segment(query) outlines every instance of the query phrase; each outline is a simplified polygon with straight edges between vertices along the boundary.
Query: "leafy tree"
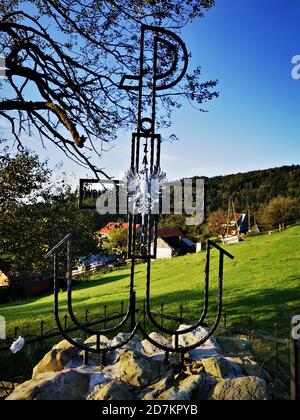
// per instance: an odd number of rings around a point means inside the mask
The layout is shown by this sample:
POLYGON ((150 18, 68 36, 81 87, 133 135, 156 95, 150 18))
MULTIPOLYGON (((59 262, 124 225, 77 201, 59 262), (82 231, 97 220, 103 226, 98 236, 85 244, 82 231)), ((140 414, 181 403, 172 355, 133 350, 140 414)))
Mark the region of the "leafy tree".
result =
POLYGON ((206 227, 209 234, 215 237, 219 237, 220 236, 224 239, 227 229, 228 216, 226 212, 220 209, 211 213, 208 217, 206 227))
POLYGON ((36 155, 31 155, 27 152, 12 157, 7 154, 0 158, 0 268, 12 279, 16 282, 27 277, 52 273, 51 262, 44 260, 44 255, 61 239, 72 230, 75 237, 74 244, 74 257, 94 252, 97 248, 97 242, 94 234, 99 226, 99 219, 95 212, 78 211, 76 195, 72 193, 70 188, 63 180, 59 183, 51 181, 51 172, 47 167, 46 163, 41 163, 36 155))
POLYGON ((126 229, 120 225, 115 227, 110 230, 109 238, 106 238, 102 240, 102 242, 101 246, 104 252, 108 254, 116 254, 120 256, 124 256, 126 254, 127 250, 127 236, 128 234, 126 229))
MULTIPOLYGON (((31 136, 35 132, 41 137, 41 141, 50 141, 59 147, 70 157, 89 167, 96 173, 102 172, 90 161, 91 149, 101 154, 106 143, 116 138, 116 130, 131 127, 136 121, 137 92, 128 92, 118 89, 121 78, 124 74, 137 74, 139 67, 139 44, 141 23, 159 25, 179 32, 187 23, 203 16, 214 4, 214 0, 188 0, 184 1, 172 0, 159 1, 147 0, 132 0, 128 1, 114 0, 101 1, 97 0, 2 0, 0 7, 0 55, 5 56, 8 69, 7 73, 5 98, 0 102, 0 115, 10 126, 10 130, 19 148, 23 147, 21 133, 31 136)), ((163 93, 159 96, 160 108, 164 113, 158 125, 169 126, 171 110, 181 106, 181 98, 185 98, 203 110, 203 104, 219 95, 214 91, 217 81, 201 81, 201 68, 196 68, 192 73, 188 74, 182 84, 171 91, 169 97, 163 93)), ((161 69, 169 68, 170 52, 162 51, 159 58, 161 69)), ((153 44, 148 40, 145 67, 150 67, 152 62, 151 51, 153 44)), ((150 97, 145 96, 145 106, 150 97)))
POLYGON ((49 195, 51 187, 50 184, 50 177, 51 173, 47 167, 47 163, 45 162, 41 163, 36 155, 31 155, 27 150, 13 158, 4 150, 4 154, 0 158, 0 209, 3 210, 11 205, 16 204, 35 203, 40 199, 49 195))
POLYGON ((296 200, 290 197, 278 196, 270 201, 269 203, 261 207, 259 214, 259 218, 264 224, 274 226, 278 226, 280 230, 284 229, 289 220, 295 220, 300 216, 299 210, 299 206, 296 200))

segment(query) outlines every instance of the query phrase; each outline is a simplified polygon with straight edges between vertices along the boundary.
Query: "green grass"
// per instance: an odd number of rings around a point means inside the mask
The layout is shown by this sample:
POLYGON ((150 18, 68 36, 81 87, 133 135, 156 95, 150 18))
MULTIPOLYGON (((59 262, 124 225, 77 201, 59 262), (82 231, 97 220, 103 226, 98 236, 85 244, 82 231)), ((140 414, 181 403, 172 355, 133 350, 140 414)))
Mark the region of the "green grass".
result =
MULTIPOLYGON (((245 242, 225 248, 235 256, 235 261, 225 259, 224 286, 224 308, 228 315, 230 324, 241 327, 250 316, 255 320, 255 329, 271 334, 274 322, 279 322, 281 335, 288 337, 290 317, 300 313, 300 226, 294 226, 281 233, 246 238, 245 242)), ((152 267, 151 300, 153 310, 159 311, 161 303, 165 303, 165 312, 179 314, 179 306, 183 304, 185 317, 196 319, 201 311, 204 280, 204 254, 194 254, 163 261, 154 261, 152 267)), ((118 311, 122 300, 127 302, 129 289, 129 269, 125 268, 105 274, 96 274, 87 282, 76 285, 74 293, 74 309, 80 319, 84 319, 84 310, 89 309, 91 317, 103 315, 103 305, 108 305, 109 313, 118 311)), ((53 297, 49 295, 41 297, 0 306, 0 314, 6 318, 10 334, 16 325, 25 331, 38 331, 38 321, 42 319, 46 322, 46 330, 54 326, 52 311, 53 297)), ((218 264, 217 252, 213 252, 211 270, 212 295, 209 319, 213 320, 216 300, 218 264)), ((142 307, 145 294, 145 265, 136 265, 136 286, 138 307, 142 307)), ((62 316, 66 311, 66 293, 61 293, 60 298, 62 316)))

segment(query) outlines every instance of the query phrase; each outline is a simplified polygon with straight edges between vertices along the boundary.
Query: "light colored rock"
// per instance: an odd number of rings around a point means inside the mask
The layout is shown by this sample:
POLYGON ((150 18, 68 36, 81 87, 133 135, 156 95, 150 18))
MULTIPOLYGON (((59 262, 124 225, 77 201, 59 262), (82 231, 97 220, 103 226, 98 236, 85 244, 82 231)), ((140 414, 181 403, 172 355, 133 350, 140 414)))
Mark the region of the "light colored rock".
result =
POLYGON ((138 399, 145 400, 156 400, 159 396, 161 394, 167 390, 169 388, 175 385, 176 381, 175 376, 173 371, 171 371, 162 379, 160 381, 153 384, 144 389, 143 390, 138 396, 138 399))
MULTIPOLYGON (((141 344, 145 353, 149 355, 152 355, 163 352, 160 349, 152 344, 147 340, 143 340, 141 344)), ((165 346, 171 347, 171 344, 169 340, 168 340, 160 334, 153 332, 150 335, 149 333, 149 337, 158 343, 165 346)))
POLYGON ((222 350, 226 353, 245 353, 252 354, 253 351, 252 346, 252 342, 248 340, 239 338, 230 337, 226 337, 220 336, 221 337, 217 337, 217 340, 220 345, 222 350))
POLYGON ((49 401, 58 400, 84 400, 88 392, 89 387, 90 377, 75 371, 76 370, 67 370, 57 373, 45 373, 40 375, 36 378, 19 385, 7 399, 8 400, 51 400, 49 401))
POLYGON ((155 382, 166 372, 161 363, 155 361, 139 352, 127 351, 119 356, 116 368, 118 372, 120 379, 125 382, 134 386, 143 387, 151 384, 155 382))
POLYGON ((268 383, 272 383, 272 379, 268 372, 266 371, 258 364, 256 362, 251 356, 247 356, 243 357, 225 357, 225 359, 229 361, 240 365, 244 372, 246 376, 255 376, 259 377, 263 379, 268 383))
POLYGON ((202 360, 205 372, 209 375, 219 380, 224 379, 234 378, 243 376, 243 371, 240 365, 228 360, 224 358, 210 358, 202 360))
POLYGON ((160 400, 170 400, 174 401, 191 400, 206 400, 210 394, 211 390, 216 383, 204 373, 199 374, 201 375, 195 375, 189 376, 178 384, 178 385, 171 388, 162 393, 157 399, 160 400))
MULTIPOLYGON (((139 336, 135 335, 131 340, 130 342, 125 345, 122 349, 124 351, 129 350, 141 352, 143 350, 140 338, 139 336)), ((130 335, 131 334, 125 333, 120 333, 110 341, 109 346, 113 347, 122 343, 128 339, 130 335)))
MULTIPOLYGON (((84 344, 90 346, 88 347, 92 348, 96 349, 97 343, 97 336, 95 335, 90 337, 84 342, 84 344)), ((106 337, 107 336, 102 335, 100 337, 100 347, 102 348, 108 345, 110 340, 106 337)))
POLYGON ((245 377, 233 379, 225 380, 218 383, 215 388, 212 395, 211 399, 214 400, 268 400, 268 395, 267 386, 265 381, 257 377, 245 377))
MULTIPOLYGON (((220 348, 217 341, 214 337, 210 337, 204 344, 199 347, 188 352, 188 356, 190 360, 200 360, 211 357, 217 357, 219 353, 220 348)), ((202 327, 200 327, 189 333, 181 335, 178 342, 180 347, 186 347, 194 345, 207 335, 208 331, 202 327)), ((185 325, 179 325, 178 331, 185 330, 191 326, 185 325)), ((174 347, 175 341, 175 337, 173 336, 172 341, 174 347)))
POLYGON ((105 373, 102 367, 81 366, 81 367, 74 369, 79 373, 90 377, 89 385, 89 393, 91 393, 96 386, 112 381, 113 378, 105 373))
POLYGON ((133 390, 128 384, 123 382, 112 381, 103 385, 97 386, 87 398, 89 400, 107 400, 118 401, 125 400, 130 401, 134 399, 134 395, 133 390))
POLYGON ((244 371, 247 376, 256 376, 264 380, 268 383, 272 383, 272 379, 268 372, 267 372, 256 363, 253 363, 251 364, 246 363, 242 366, 244 371))
POLYGON ((197 375, 204 371, 204 367, 202 362, 200 361, 193 361, 185 366, 184 372, 185 374, 190 376, 193 375, 197 375))
POLYGON ((51 372, 59 372, 63 370, 69 363, 75 360, 80 361, 79 353, 79 349, 72 345, 65 339, 53 347, 51 351, 47 353, 44 357, 35 367, 33 371, 32 380, 42 373, 51 372))
MULTIPOLYGON (((88 358, 88 365, 91 366, 97 366, 101 365, 101 355, 96 353, 89 353, 88 358)), ((97 347, 97 336, 95 335, 90 337, 83 343, 86 345, 91 348, 96 349, 97 347)), ((106 336, 102 335, 100 337, 100 348, 105 348, 109 345, 110 341, 106 336)), ((115 356, 113 352, 108 354, 107 361, 108 363, 112 363, 115 359, 116 356, 115 356)), ((85 351, 81 351, 79 355, 83 358, 85 355, 85 351)), ((73 364, 74 365, 69 364, 69 367, 77 367, 77 366, 73 364)))

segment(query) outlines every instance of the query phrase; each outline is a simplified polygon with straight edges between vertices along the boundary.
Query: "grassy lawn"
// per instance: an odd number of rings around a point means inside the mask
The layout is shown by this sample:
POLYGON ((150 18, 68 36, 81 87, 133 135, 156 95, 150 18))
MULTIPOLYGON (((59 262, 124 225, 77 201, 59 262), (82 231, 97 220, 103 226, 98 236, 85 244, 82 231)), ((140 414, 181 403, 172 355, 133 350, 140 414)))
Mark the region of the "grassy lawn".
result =
MULTIPOLYGON (((271 334, 274 322, 280 322, 280 335, 288 337, 290 317, 300 313, 300 226, 294 226, 280 233, 249 238, 239 244, 225 247, 235 256, 235 261, 225 260, 224 291, 224 308, 228 314, 230 324, 241 326, 251 316, 255 321, 255 329, 271 334)), ((159 311, 161 303, 165 303, 165 309, 167 313, 179 314, 179 306, 184 305, 184 317, 196 319, 201 311, 204 280, 204 254, 195 254, 169 260, 153 262, 152 277, 152 304, 153 310, 159 311)), ((108 304, 108 313, 119 311, 121 301, 127 302, 129 286, 129 269, 125 268, 106 274, 95 274, 89 281, 76 286, 74 293, 74 309, 80 319, 83 320, 85 308, 90 310, 90 317, 103 315, 103 306, 108 304)), ((54 326, 52 311, 53 299, 52 295, 41 297, 0 306, 0 315, 6 317, 10 334, 15 326, 23 327, 23 333, 38 331, 38 321, 42 320, 46 321, 46 330, 54 326)), ((145 294, 145 265, 137 265, 136 270, 136 286, 138 307, 142 307, 145 294)), ((213 251, 211 269, 212 291, 211 298, 210 317, 211 321, 214 316, 218 262, 217 254, 213 251)), ((62 317, 66 311, 66 294, 62 292, 60 297, 62 317)))

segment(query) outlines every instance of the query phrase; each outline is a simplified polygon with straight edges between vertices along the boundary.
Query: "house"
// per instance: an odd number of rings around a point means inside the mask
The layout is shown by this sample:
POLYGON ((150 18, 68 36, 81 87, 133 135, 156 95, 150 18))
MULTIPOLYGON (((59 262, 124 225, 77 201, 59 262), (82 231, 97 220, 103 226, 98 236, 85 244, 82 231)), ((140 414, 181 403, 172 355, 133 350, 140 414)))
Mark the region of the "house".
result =
POLYGON ((248 224, 247 217, 246 213, 234 213, 236 214, 232 215, 228 223, 228 236, 235 236, 239 234, 246 234, 248 231, 248 224))
POLYGON ((0 270, 0 287, 8 287, 10 284, 10 282, 7 276, 0 270))
POLYGON ((227 224, 223 226, 225 230, 226 228, 226 233, 223 239, 224 243, 233 244, 238 243, 241 237, 241 235, 247 234, 249 229, 247 216, 246 213, 234 213, 229 219, 227 224))
MULTIPOLYGON (((128 230, 129 225, 128 223, 116 222, 110 222, 104 227, 97 232, 97 233, 101 240, 102 239, 109 238, 110 235, 113 229, 122 228, 125 230, 128 230)), ((139 234, 140 229, 140 225, 136 225, 137 233, 139 234)))
MULTIPOLYGON (((158 229, 157 236, 157 259, 169 259, 175 256, 182 255, 195 251, 195 244, 184 235, 179 229, 174 229, 167 228, 163 229, 158 229)), ((154 241, 151 246, 152 250, 152 254, 154 251, 154 241)))

